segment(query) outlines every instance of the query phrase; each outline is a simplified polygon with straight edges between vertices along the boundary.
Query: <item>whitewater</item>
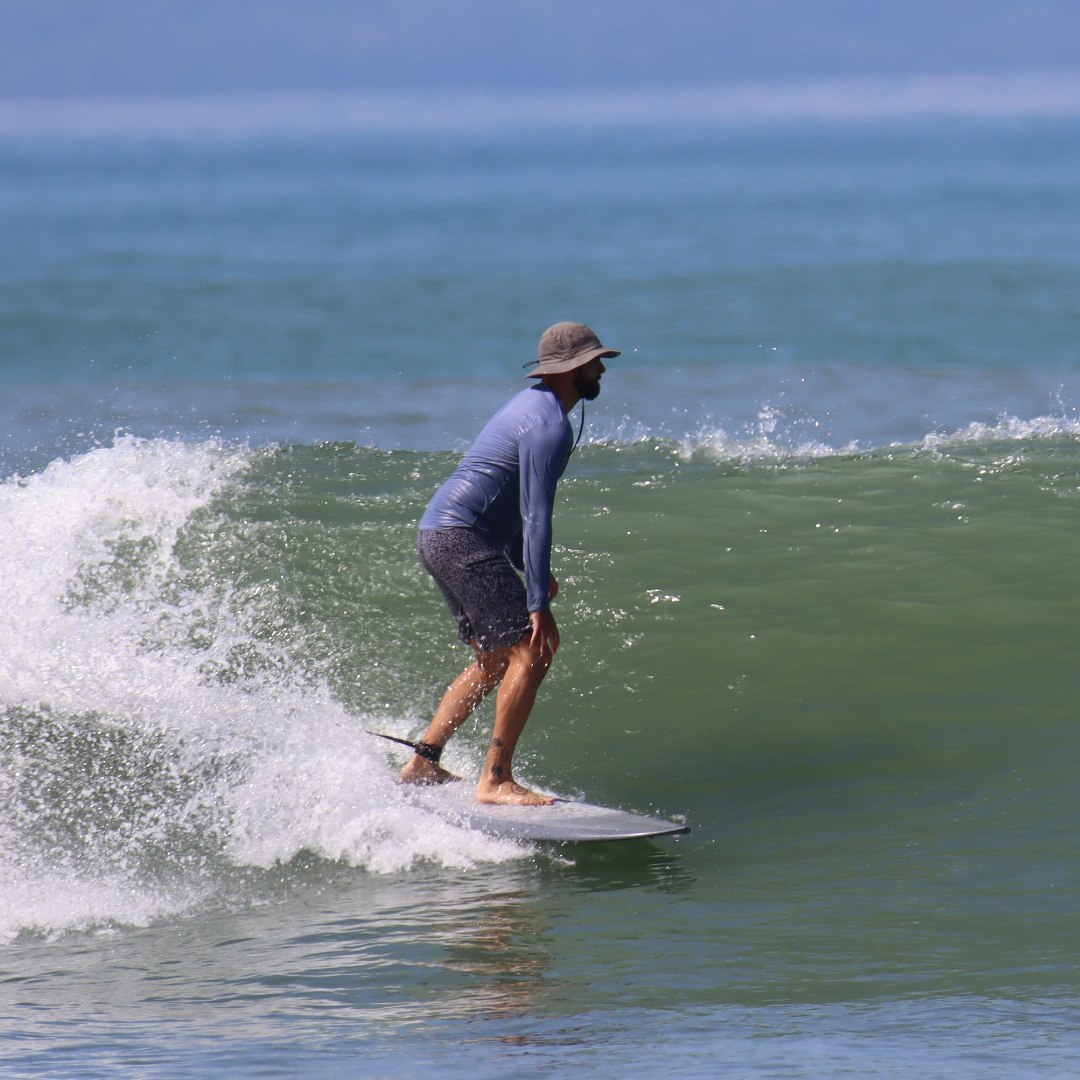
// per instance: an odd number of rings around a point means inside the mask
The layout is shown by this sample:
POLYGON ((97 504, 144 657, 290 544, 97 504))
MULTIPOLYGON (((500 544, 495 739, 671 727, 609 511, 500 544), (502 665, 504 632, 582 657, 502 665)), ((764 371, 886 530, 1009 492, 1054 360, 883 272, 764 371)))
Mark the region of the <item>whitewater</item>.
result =
POLYGON ((0 870, 7 884, 0 908, 6 940, 26 930, 44 933, 146 923, 221 898, 229 867, 267 867, 290 861, 301 849, 381 873, 406 868, 425 858, 448 868, 519 855, 511 845, 465 832, 408 803, 361 726, 324 687, 290 675, 287 657, 274 655, 229 608, 230 582, 217 581, 202 593, 194 591, 176 554, 180 534, 201 516, 210 543, 216 526, 206 515, 224 486, 250 465, 251 452, 210 443, 195 445, 123 438, 113 446, 50 464, 42 473, 0 485, 4 608, 0 686, 5 718, 2 788, 6 812, 0 870), (237 653, 257 674, 237 674, 237 653))

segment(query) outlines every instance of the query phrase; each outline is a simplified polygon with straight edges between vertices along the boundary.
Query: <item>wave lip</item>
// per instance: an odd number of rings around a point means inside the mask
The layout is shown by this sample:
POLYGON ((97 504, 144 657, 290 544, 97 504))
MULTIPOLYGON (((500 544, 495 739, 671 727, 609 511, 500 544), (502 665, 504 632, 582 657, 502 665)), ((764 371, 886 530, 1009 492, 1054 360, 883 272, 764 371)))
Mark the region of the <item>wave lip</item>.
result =
POLYGON ((951 433, 928 433, 916 446, 927 449, 939 449, 970 444, 1080 436, 1080 419, 1063 416, 1041 416, 1025 420, 1003 413, 995 423, 973 422, 951 433))
MULTIPOLYGON (((778 433, 776 429, 780 414, 772 409, 759 413, 760 423, 753 429, 732 435, 722 427, 706 427, 675 442, 676 452, 680 460, 689 461, 699 454, 719 463, 753 464, 758 463, 793 463, 856 455, 866 456, 907 450, 915 453, 929 451, 944 453, 951 449, 1035 440, 1074 439, 1080 437, 1080 418, 1049 415, 1023 419, 1003 413, 995 422, 975 421, 950 432, 932 431, 913 441, 862 447, 854 440, 842 445, 833 445, 821 439, 800 437, 793 428, 778 433)), ((633 442, 649 441, 650 435, 635 436, 633 442)))
POLYGON ((786 419, 784 411, 771 405, 763 405, 758 413, 757 423, 732 436, 722 427, 704 427, 678 441, 677 453, 680 460, 689 461, 700 453, 715 462, 748 465, 755 463, 780 463, 849 455, 858 452, 857 443, 853 442, 841 447, 831 446, 816 433, 809 435, 809 428, 820 429, 822 423, 803 416, 781 428, 781 423, 786 419), (808 435, 803 435, 801 429, 807 429, 808 435))
POLYGON ((855 442, 837 448, 815 438, 788 442, 764 434, 746 436, 730 435, 722 428, 702 431, 679 442, 678 457, 687 462, 700 453, 719 463, 733 463, 742 464, 795 462, 850 455, 859 451, 855 442))

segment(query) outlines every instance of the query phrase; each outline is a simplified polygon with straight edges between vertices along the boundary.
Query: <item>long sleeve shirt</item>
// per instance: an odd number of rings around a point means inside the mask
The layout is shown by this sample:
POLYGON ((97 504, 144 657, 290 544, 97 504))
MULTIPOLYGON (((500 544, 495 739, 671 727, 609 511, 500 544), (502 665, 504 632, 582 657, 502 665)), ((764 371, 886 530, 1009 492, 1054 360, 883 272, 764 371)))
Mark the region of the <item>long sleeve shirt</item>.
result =
POLYGON ((573 433, 565 410, 555 392, 541 382, 518 393, 489 421, 457 469, 434 496, 420 522, 421 531, 466 527, 485 534, 506 551, 513 564, 525 573, 528 609, 534 612, 550 608, 550 565, 553 509, 557 482, 563 473, 573 447, 573 433))

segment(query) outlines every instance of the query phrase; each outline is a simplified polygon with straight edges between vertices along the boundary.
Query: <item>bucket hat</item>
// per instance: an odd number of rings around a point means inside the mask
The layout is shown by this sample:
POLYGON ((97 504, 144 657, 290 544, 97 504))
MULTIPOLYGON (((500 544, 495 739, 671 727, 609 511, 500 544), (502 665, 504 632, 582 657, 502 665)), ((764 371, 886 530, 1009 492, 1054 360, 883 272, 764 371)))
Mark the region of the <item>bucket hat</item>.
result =
POLYGON ((552 326, 542 334, 539 345, 538 360, 533 362, 537 365, 525 378, 534 378, 569 371, 581 366, 598 357, 615 357, 621 355, 620 351, 604 347, 594 332, 587 325, 571 322, 562 322, 552 326))

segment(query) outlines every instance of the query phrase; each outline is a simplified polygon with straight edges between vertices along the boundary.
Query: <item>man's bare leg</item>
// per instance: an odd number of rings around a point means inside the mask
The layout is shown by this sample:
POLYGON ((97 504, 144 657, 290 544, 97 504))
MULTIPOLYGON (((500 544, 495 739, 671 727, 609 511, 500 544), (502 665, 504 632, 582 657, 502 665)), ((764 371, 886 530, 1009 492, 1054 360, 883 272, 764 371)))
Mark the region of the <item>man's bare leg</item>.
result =
POLYGON ((514 750, 534 704, 537 691, 551 663, 552 653, 533 643, 533 634, 529 632, 515 645, 500 651, 507 654, 496 704, 496 717, 490 747, 476 792, 477 802, 485 803, 527 805, 552 805, 553 799, 531 791, 513 780, 511 766, 514 750))
MULTIPOLYGON (((451 684, 421 741, 436 746, 444 746, 457 729, 468 719, 474 709, 498 684, 507 668, 512 647, 484 652, 479 650, 474 639, 472 643, 477 659, 451 684)), ((399 782, 417 784, 439 784, 461 779, 433 762, 414 754, 400 774, 399 782)))

